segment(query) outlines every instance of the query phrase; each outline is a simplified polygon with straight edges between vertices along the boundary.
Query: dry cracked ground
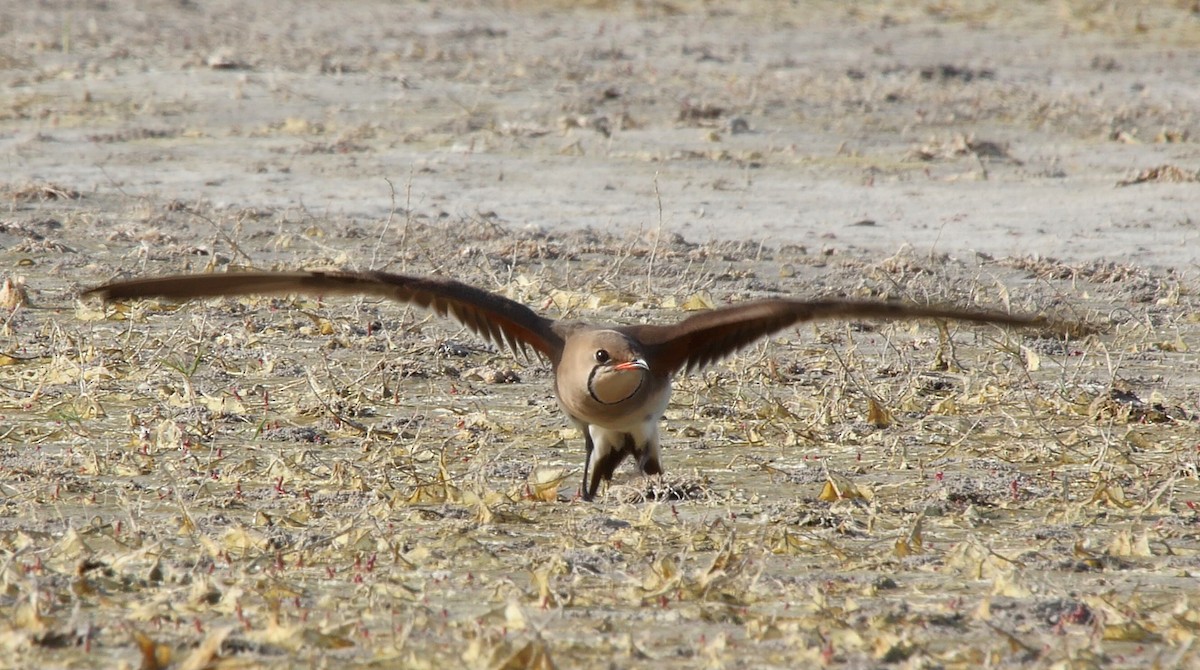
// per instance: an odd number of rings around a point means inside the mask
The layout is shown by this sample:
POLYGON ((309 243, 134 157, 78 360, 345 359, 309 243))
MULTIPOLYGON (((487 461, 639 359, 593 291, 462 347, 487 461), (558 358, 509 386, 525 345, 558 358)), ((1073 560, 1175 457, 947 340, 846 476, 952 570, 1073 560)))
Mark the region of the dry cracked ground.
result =
POLYGON ((6 281, 0 293, 0 665, 22 667, 240 668, 245 667, 1071 667, 1196 667, 1200 560, 1200 319, 1196 261, 1200 110, 1200 22, 1194 2, 797 2, 387 3, 81 2, 9 3, 0 9, 0 263, 6 281), (624 468, 594 504, 576 499, 583 445, 556 408, 546 367, 482 344, 452 322, 378 299, 246 298, 174 304, 151 300, 105 305, 77 301, 78 290, 116 278, 166 272, 340 266, 458 277, 562 317, 667 323, 698 309, 766 296, 844 296, 981 306, 1054 315, 1082 326, 1068 334, 931 323, 819 323, 784 332, 702 372, 679 378, 664 428, 666 477, 649 481, 624 468))

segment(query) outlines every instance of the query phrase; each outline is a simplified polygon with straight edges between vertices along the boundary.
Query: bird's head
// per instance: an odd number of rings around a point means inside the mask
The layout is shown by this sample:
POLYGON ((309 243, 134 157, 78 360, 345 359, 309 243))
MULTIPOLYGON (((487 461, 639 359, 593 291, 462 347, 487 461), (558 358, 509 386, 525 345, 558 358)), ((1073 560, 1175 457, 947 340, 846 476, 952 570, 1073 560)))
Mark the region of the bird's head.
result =
POLYGON ((637 394, 649 373, 649 367, 643 354, 635 342, 620 332, 609 330, 598 330, 570 340, 563 357, 564 365, 568 365, 585 381, 587 393, 593 401, 605 405, 614 405, 630 398, 637 394))

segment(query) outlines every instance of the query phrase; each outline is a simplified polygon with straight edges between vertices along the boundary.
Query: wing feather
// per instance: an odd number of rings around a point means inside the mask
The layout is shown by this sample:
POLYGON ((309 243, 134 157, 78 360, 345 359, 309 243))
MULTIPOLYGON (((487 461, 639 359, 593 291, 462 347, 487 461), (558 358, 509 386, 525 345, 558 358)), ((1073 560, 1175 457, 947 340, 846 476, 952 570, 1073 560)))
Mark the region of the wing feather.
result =
POLYGON ((848 319, 902 320, 927 318, 945 319, 1023 327, 1048 325, 1043 317, 1015 315, 992 311, 897 303, 844 300, 805 301, 784 299, 768 299, 745 303, 697 314, 674 325, 647 325, 626 327, 622 330, 642 342, 660 374, 670 374, 682 368, 690 372, 702 368, 727 356, 763 337, 803 322, 819 320, 848 319))
POLYGON ((561 355, 564 339, 553 330, 554 321, 538 314, 526 306, 502 296, 448 278, 422 277, 376 272, 301 271, 297 272, 239 272, 235 273, 176 275, 113 282, 87 291, 82 294, 112 300, 153 296, 180 300, 194 298, 258 294, 373 295, 427 308, 441 316, 450 316, 478 335, 500 346, 507 346, 517 355, 527 354, 526 345, 555 363, 561 355))

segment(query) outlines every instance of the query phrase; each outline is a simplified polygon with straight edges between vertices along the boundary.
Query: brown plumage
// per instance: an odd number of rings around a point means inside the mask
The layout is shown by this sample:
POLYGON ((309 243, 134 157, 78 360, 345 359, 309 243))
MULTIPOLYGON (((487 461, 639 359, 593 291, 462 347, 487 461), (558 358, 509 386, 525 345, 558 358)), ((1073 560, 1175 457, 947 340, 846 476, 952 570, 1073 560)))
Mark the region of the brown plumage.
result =
POLYGON ((932 318, 1025 327, 1048 325, 1044 318, 987 311, 869 301, 764 299, 698 313, 672 325, 605 326, 547 318, 508 298, 451 279, 409 276, 380 272, 300 271, 178 275, 115 282, 89 290, 82 295, 111 300, 154 296, 175 299, 256 294, 330 294, 372 295, 418 305, 452 317, 487 340, 523 355, 531 348, 553 367, 555 392, 561 407, 585 436, 586 457, 581 491, 585 500, 593 499, 602 481, 610 480, 616 467, 628 456, 636 457, 642 473, 661 474, 658 426, 669 399, 672 376, 680 370, 697 370, 775 332, 805 321, 855 318, 885 320, 932 318))

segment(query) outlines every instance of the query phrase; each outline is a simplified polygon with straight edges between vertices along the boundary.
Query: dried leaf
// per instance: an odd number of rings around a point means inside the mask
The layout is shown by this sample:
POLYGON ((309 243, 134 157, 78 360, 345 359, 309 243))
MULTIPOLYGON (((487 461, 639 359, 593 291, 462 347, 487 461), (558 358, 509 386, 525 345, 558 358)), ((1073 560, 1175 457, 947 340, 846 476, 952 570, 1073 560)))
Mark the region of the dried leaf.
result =
POLYGON ((240 524, 237 524, 226 531, 221 540, 223 546, 228 552, 239 554, 254 550, 264 550, 269 542, 263 535, 240 524))
POLYGON ((689 295, 679 307, 684 311, 702 311, 714 309, 716 305, 711 295, 707 292, 700 292, 689 295))
POLYGON ((1129 529, 1122 529, 1113 539, 1106 552, 1109 556, 1146 558, 1154 555, 1150 547, 1148 533, 1144 532, 1135 537, 1129 529))
POLYGON ((934 404, 930 409, 930 413, 939 415, 948 416, 958 415, 960 413, 957 402, 954 397, 950 396, 934 404))
POLYGON ((1101 558, 1090 552, 1083 546, 1082 542, 1076 541, 1073 546, 1073 556, 1081 561, 1083 564, 1092 569, 1097 570, 1103 569, 1105 563, 1101 558))
POLYGON ((1106 641, 1120 642, 1151 643, 1161 641, 1160 635, 1135 622, 1126 622, 1117 624, 1105 625, 1102 638, 1106 641))
POLYGON ((231 632, 231 628, 222 628, 212 632, 188 655, 178 667, 178 670, 203 670, 211 666, 218 658, 220 649, 225 639, 231 632))
POLYGON ((957 544, 948 552, 945 563, 947 569, 951 570, 953 574, 960 574, 974 580, 993 579, 1012 570, 1016 566, 1013 562, 997 554, 987 546, 975 539, 970 539, 957 544))
POLYGON ((892 425, 894 420, 891 412, 882 406, 874 397, 869 398, 868 422, 878 428, 886 428, 892 425))
POLYGON ((142 656, 142 661, 140 665, 140 670, 165 670, 171 663, 172 651, 170 647, 155 642, 143 633, 135 630, 132 634, 142 656))
POLYGON ((878 630, 872 641, 872 654, 879 661, 886 664, 894 664, 902 662, 909 658, 916 650, 915 646, 897 634, 878 630))
POLYGON ((649 572, 643 580, 642 588, 652 596, 674 589, 681 579, 679 568, 671 557, 661 557, 652 564, 649 572))
POLYGON ((28 303, 28 296, 25 287, 25 277, 20 276, 15 278, 6 276, 0 284, 0 308, 4 308, 10 311, 15 309, 28 303))
POLYGON ((868 488, 860 488, 844 477, 834 474, 828 474, 827 479, 817 499, 824 502, 833 502, 839 500, 869 500, 874 496, 868 488))
POLYGON ((1098 483, 1090 502, 1097 504, 1107 504, 1126 509, 1133 504, 1125 498, 1123 488, 1118 484, 1106 480, 1098 483))
POLYGON ((528 626, 528 622, 524 610, 516 600, 509 600, 504 611, 504 622, 508 629, 513 630, 525 630, 528 626))
POLYGON ((305 644, 312 646, 319 649, 329 649, 333 650, 350 648, 355 646, 353 641, 340 631, 336 632, 324 632, 308 629, 304 629, 301 636, 305 644))
POLYGON ((991 595, 1001 597, 1020 599, 1029 598, 1033 595, 1033 591, 1027 586, 1021 570, 1003 570, 992 579, 991 595))
POLYGON ((1026 370, 1031 372, 1039 370, 1041 365, 1041 359, 1039 354, 1033 349, 1026 347, 1022 347, 1021 350, 1024 357, 1026 370))
POLYGON ((567 479, 568 474, 565 468, 559 467, 552 468, 546 467, 539 467, 530 474, 527 485, 530 499, 545 502, 554 502, 558 500, 558 491, 563 482, 567 479))
POLYGON ((54 622, 52 618, 43 615, 36 603, 24 599, 16 603, 10 615, 12 625, 19 630, 40 633, 46 631, 54 622))
POLYGON ((549 299, 551 304, 557 309, 564 312, 582 309, 598 309, 603 302, 614 302, 614 300, 606 300, 600 295, 588 292, 552 290, 549 299))
POLYGON ((1162 341, 1153 344, 1154 348, 1161 351, 1176 353, 1186 353, 1190 350, 1189 346, 1185 343, 1180 335, 1176 333, 1175 339, 1162 341))
POLYGON ((246 408, 243 402, 238 398, 232 394, 226 394, 219 396, 212 396, 201 394, 197 401, 201 405, 207 408, 213 412, 220 415, 233 415, 246 413, 246 408))
POLYGON ((493 523, 496 517, 491 507, 481 500, 477 500, 477 503, 474 507, 474 520, 477 524, 482 525, 493 523))
POLYGON ((894 552, 897 557, 903 558, 915 554, 923 553, 923 535, 922 531, 924 514, 920 514, 915 520, 908 533, 897 540, 894 548, 894 552))
POLYGON ((496 670, 554 670, 555 666, 551 659, 546 645, 541 640, 528 642, 518 650, 495 666, 496 670))

